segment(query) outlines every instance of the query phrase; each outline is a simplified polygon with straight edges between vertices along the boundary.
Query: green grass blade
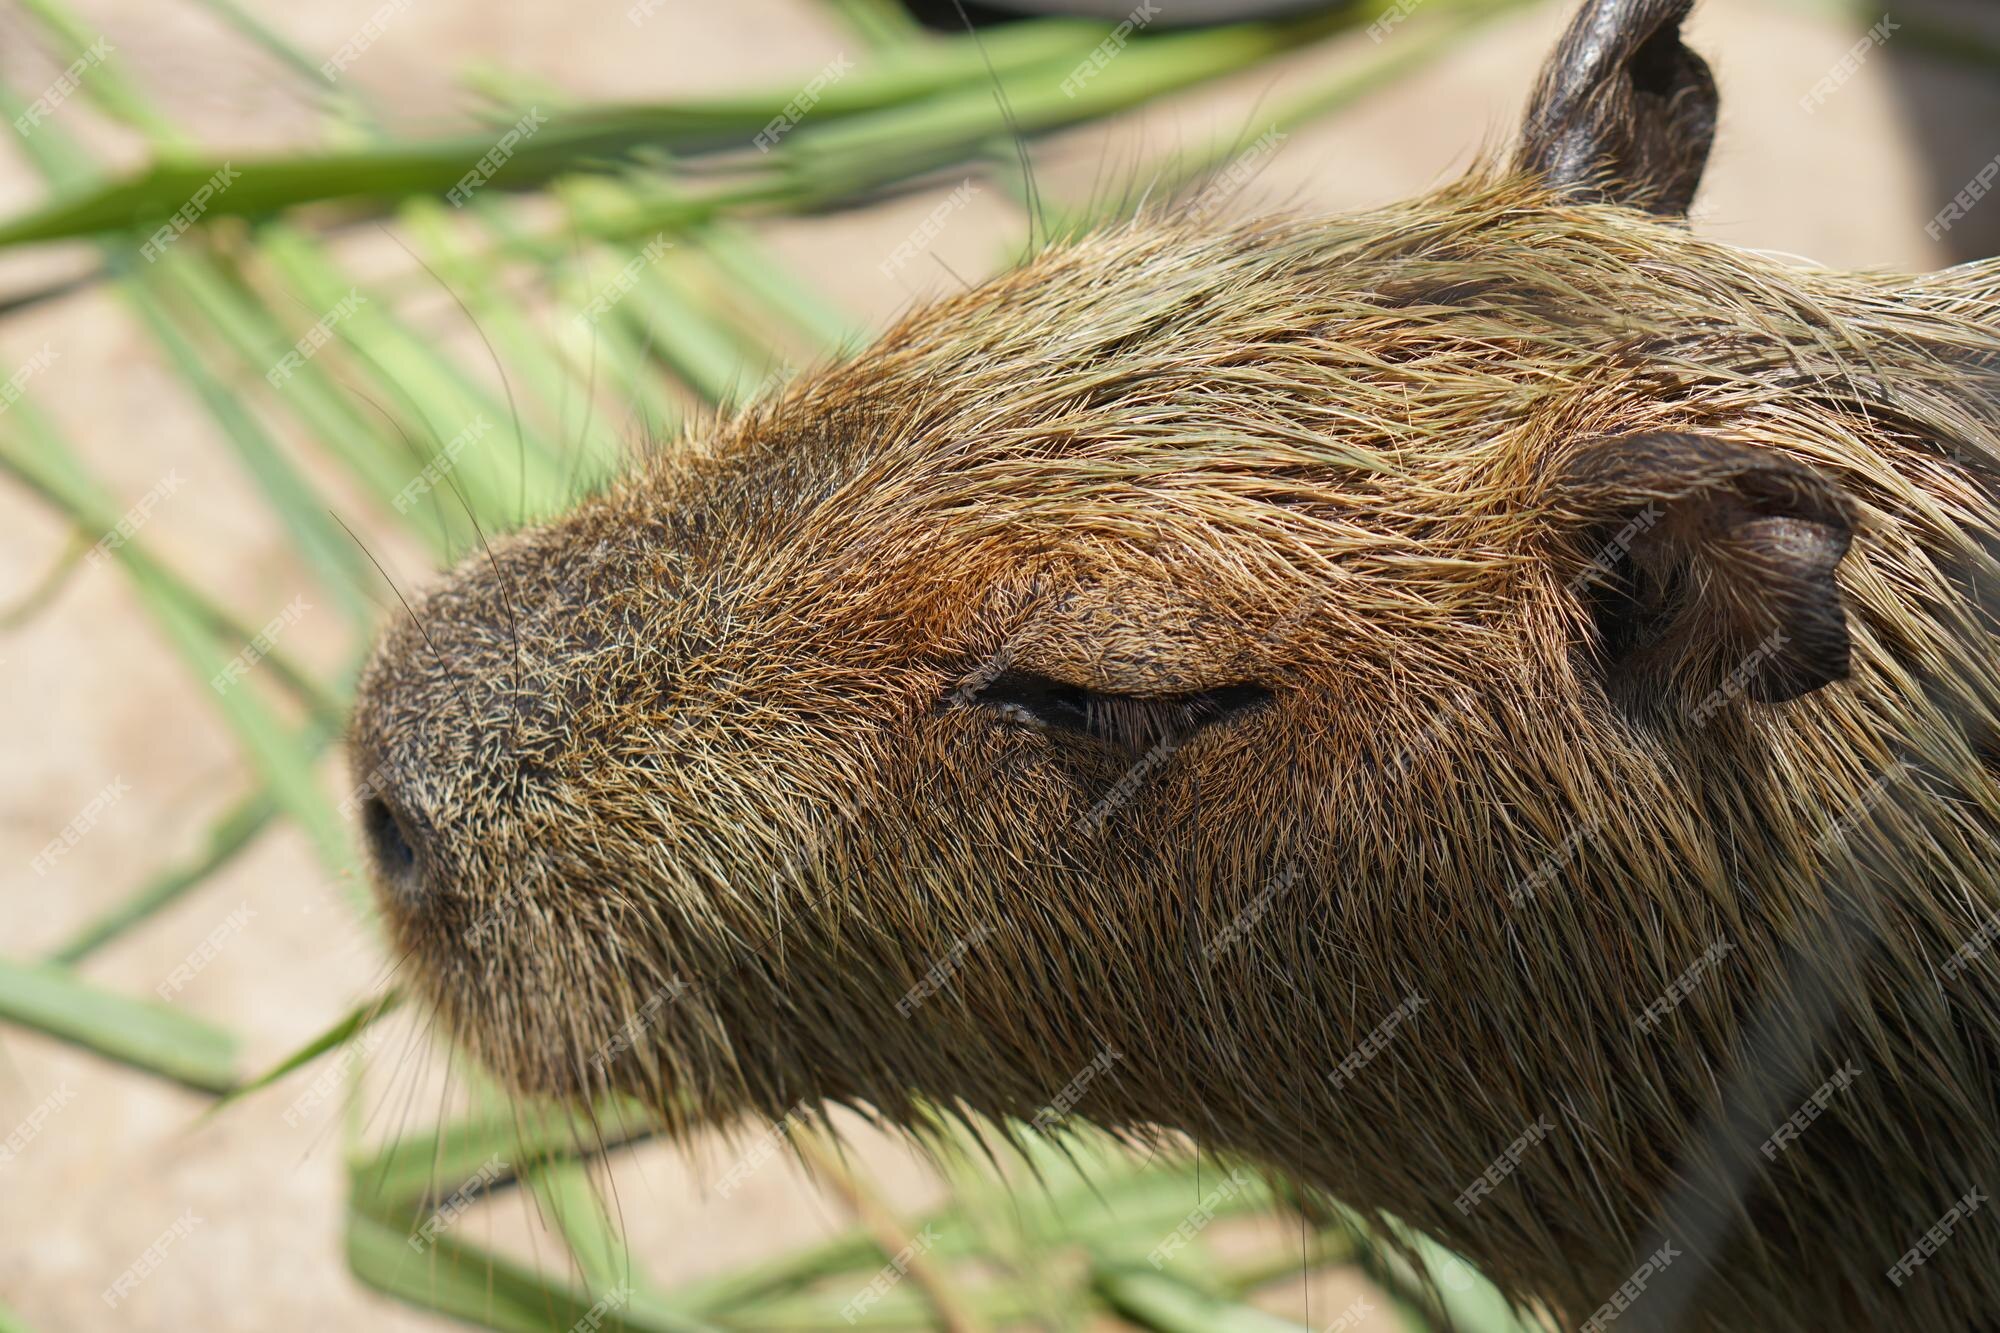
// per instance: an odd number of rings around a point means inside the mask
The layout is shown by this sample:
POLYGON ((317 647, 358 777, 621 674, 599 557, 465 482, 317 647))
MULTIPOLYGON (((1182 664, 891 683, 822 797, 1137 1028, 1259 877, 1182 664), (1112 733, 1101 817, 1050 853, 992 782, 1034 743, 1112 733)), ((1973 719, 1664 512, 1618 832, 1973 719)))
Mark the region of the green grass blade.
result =
POLYGON ((925 30, 897 0, 826 0, 827 6, 871 48, 892 49, 909 42, 926 39, 925 30))
MULTIPOLYGON (((163 117, 121 77, 116 66, 107 61, 90 65, 80 77, 89 96, 116 118, 136 128, 157 144, 179 147, 187 142, 179 130, 163 117)), ((57 0, 22 0, 23 4, 71 58, 81 54, 97 40, 97 35, 57 0)))
POLYGON ((1062 86, 1075 67, 1060 60, 1020 71, 1003 82, 1013 115, 1012 128, 1002 113, 990 82, 971 83, 910 106, 899 106, 834 121, 806 120, 772 152, 795 178, 809 184, 808 194, 838 197, 853 192, 853 181, 887 182, 979 153, 995 134, 1045 132, 1125 110, 1154 98, 1246 67, 1352 21, 1320 18, 1282 23, 1257 23, 1145 37, 1131 42, 1119 56, 1069 94, 1062 86))
MULTIPOLYGON (((830 82, 807 122, 755 166, 760 175, 773 168, 788 182, 706 199, 658 203, 641 212, 652 230, 733 208, 790 197, 795 205, 822 205, 981 151, 1005 128, 985 69, 989 58, 1024 132, 1040 132, 1088 120, 1251 64, 1332 29, 1328 20, 1319 19, 1249 24, 1138 39, 1071 98, 1060 83, 1103 36, 1097 25, 1050 20, 1013 25, 985 35, 986 58, 964 38, 830 82)), ((0 224, 0 246, 157 226, 224 168, 240 174, 209 200, 205 217, 266 216, 301 204, 338 199, 443 196, 496 141, 492 130, 434 140, 373 144, 360 149, 278 157, 168 157, 125 179, 61 190, 47 204, 0 224)), ((546 116, 548 121, 524 138, 491 184, 498 189, 523 189, 594 165, 613 164, 642 148, 684 153, 744 148, 797 89, 788 86, 763 93, 674 104, 584 106, 550 114, 532 105, 520 114, 546 116)), ((519 123, 520 115, 502 113, 499 124, 519 123)))
POLYGON ((1107 1265, 1094 1272, 1095 1286, 1113 1310, 1142 1327, 1160 1333, 1304 1333, 1305 1326, 1273 1316, 1244 1304, 1208 1294, 1172 1276, 1143 1265, 1107 1265))
POLYGON ((209 831, 200 849, 186 860, 170 866, 150 877, 139 890, 75 931, 47 957, 49 962, 71 966, 175 901, 229 863, 268 826, 278 808, 268 789, 261 787, 226 810, 209 831))
MULTIPOLYGON (((176 370, 208 410, 296 542, 296 547, 352 626, 364 626, 373 618, 362 589, 372 583, 366 556, 332 520, 323 503, 241 399, 237 390, 224 383, 211 369, 188 336, 193 330, 167 307, 150 275, 142 274, 128 255, 115 255, 112 270, 122 279, 128 300, 176 370)), ((169 252, 164 262, 183 263, 186 258, 169 252)))
MULTIPOLYGON (((605 422, 593 415, 585 381, 568 359, 559 338, 535 328, 523 311, 519 295, 502 290, 500 267, 470 262, 466 256, 463 231, 454 227, 446 209, 427 200, 412 200, 403 206, 398 219, 411 231, 426 263, 490 343, 505 373, 520 380, 546 420, 552 422, 561 451, 575 455, 565 468, 595 476, 615 459, 615 445, 605 422)), ((474 216, 487 224, 502 205, 489 202, 474 204, 474 216)))
MULTIPOLYGON (((709 404, 721 404, 761 377, 761 371, 751 359, 757 353, 740 335, 718 320, 701 303, 657 269, 641 265, 636 271, 635 286, 615 310, 617 316, 649 331, 655 352, 685 384, 709 404)), ((608 261, 604 266, 606 276, 622 270, 608 261)), ((622 258, 613 248, 610 260, 622 258)))
MULTIPOLYGON (((1355 67, 1347 69, 1258 114, 1259 125, 1247 127, 1243 139, 1219 141, 1201 150, 1171 154, 1133 172, 1133 179, 1153 182, 1155 194, 1195 181, 1233 159, 1246 159, 1261 128, 1275 128, 1283 133, 1340 110, 1430 64, 1487 23, 1540 0, 1427 0, 1427 7, 1411 26, 1355 67)), ((1051 229, 1059 233, 1080 230, 1112 220, 1129 207, 1116 197, 1107 197, 1069 216, 1052 218, 1051 229)), ((1386 7, 1382 0, 1376 0, 1357 13, 1356 22, 1386 7)))
MULTIPOLYGON (((480 217, 499 242, 482 262, 498 267, 504 255, 531 263, 555 289, 556 318, 549 335, 589 401, 608 391, 623 413, 634 413, 654 431, 671 431, 681 421, 681 401, 650 358, 650 341, 643 332, 636 336, 619 320, 601 319, 586 325, 574 317, 599 295, 580 260, 581 236, 576 249, 525 236, 509 208, 490 203, 477 206, 480 217)), ((614 415, 605 427, 622 446, 626 423, 623 415, 614 415)), ((622 454, 614 452, 608 462, 622 461, 622 454)), ((473 262, 462 254, 461 262, 473 262)))
POLYGON ((1350 15, 1255 24, 1138 38, 1071 98, 1061 88, 1077 62, 1069 55, 1002 74, 1001 81, 1013 113, 1012 126, 999 109, 991 82, 981 78, 915 102, 833 120, 810 117, 780 143, 744 182, 700 196, 658 195, 608 211, 593 223, 599 235, 626 237, 697 226, 731 214, 776 209, 800 213, 838 206, 928 171, 988 155, 996 139, 1017 127, 1024 134, 1046 133, 1105 116, 1204 81, 1234 73, 1355 21, 1350 15))
MULTIPOLYGON (((23 448, 0 441, 0 471, 10 474, 84 532, 92 535, 110 532, 117 521, 116 513, 59 435, 25 398, 14 405, 33 447, 23 448)), ((130 570, 170 596, 221 643, 238 649, 258 631, 205 595, 192 582, 150 554, 136 537, 111 551, 114 558, 124 561, 130 570)), ((345 714, 345 701, 274 647, 259 663, 315 716, 337 727, 345 714)))
POLYGON ((666 1299, 644 1274, 604 1206, 602 1196, 584 1164, 568 1160, 544 1162, 530 1169, 524 1177, 538 1202, 542 1216, 557 1230, 583 1278, 585 1289, 601 1298, 612 1292, 626 1293, 625 1309, 635 1321, 665 1330, 681 1329, 698 1320, 696 1314, 666 1299))
POLYGON ((401 1136, 381 1146, 353 1153, 348 1164, 353 1195, 364 1207, 391 1214, 407 1209, 478 1174, 482 1165, 496 1156, 509 1165, 503 1179, 512 1179, 537 1163, 574 1158, 650 1138, 658 1129, 636 1105, 608 1102, 595 1112, 598 1129, 591 1133, 564 1111, 537 1106, 510 1106, 496 1094, 487 1096, 471 1114, 401 1136))
MULTIPOLYGON (((850 343, 862 332, 843 311, 820 296, 813 286, 787 270, 751 232, 721 219, 675 235, 674 239, 684 252, 677 259, 697 256, 707 261, 715 276, 734 284, 741 293, 803 333, 817 346, 830 348, 850 343)), ((686 201, 662 171, 631 170, 615 176, 575 178, 558 183, 555 193, 571 205, 571 217, 583 218, 610 200, 627 209, 639 198, 660 206, 686 201)), ((572 104, 566 93, 520 71, 483 68, 467 81, 494 96, 529 97, 556 108, 572 104)), ((545 243, 537 256, 545 263, 557 262, 562 252, 545 243)), ((657 165, 662 154, 649 158, 657 165)))
POLYGON ((198 0, 201 6, 211 11, 257 46, 287 66, 303 86, 317 91, 321 96, 338 99, 350 97, 350 89, 341 85, 327 85, 318 63, 235 0, 198 0))
POLYGON ((599 1294, 644 1281, 627 1247, 613 1229, 587 1169, 575 1161, 544 1162, 525 1171, 522 1178, 538 1202, 542 1217, 562 1238, 583 1277, 586 1289, 599 1294))
MULTIPOLYGON (((425 140, 374 143, 362 148, 287 155, 171 155, 116 181, 60 189, 46 204, 0 224, 0 246, 158 226, 224 167, 242 174, 210 201, 206 218, 266 216, 302 204, 344 199, 394 200, 413 195, 444 196, 487 151, 501 132, 537 108, 519 107, 497 114, 493 128, 425 140)), ((796 94, 803 78, 765 91, 674 103, 578 107, 549 118, 523 139, 490 186, 497 189, 528 188, 593 163, 609 164, 641 148, 696 152, 746 148, 775 112, 796 94)), ((909 102, 986 76, 979 48, 963 39, 941 44, 920 61, 890 62, 830 82, 813 108, 814 119, 831 120, 909 102)), ((1057 52, 1074 63, 1103 36, 1097 25, 1044 19, 986 37, 987 52, 999 71, 1044 62, 1057 52)), ((120 92, 127 119, 158 124, 155 115, 120 92)))
POLYGON ((205 1114, 211 1116, 230 1103, 278 1082, 293 1072, 346 1045, 375 1023, 397 1009, 405 998, 403 992, 394 989, 361 1002, 333 1024, 270 1068, 234 1086, 205 1114))
POLYGON ((940 1326, 962 1333, 984 1333, 986 1324, 946 1265, 925 1246, 916 1244, 920 1231, 909 1228, 874 1188, 855 1175, 819 1128, 804 1125, 791 1133, 791 1145, 818 1181, 838 1195, 876 1245, 879 1255, 897 1268, 898 1276, 920 1295, 940 1326))
POLYGON ((221 1092, 234 1084, 235 1040, 231 1034, 175 1007, 121 996, 86 984, 67 968, 45 963, 0 960, 0 1019, 51 1035, 119 1062, 207 1092, 221 1092))
MULTIPOLYGON (((1441 1305, 1446 1327, 1461 1333, 1541 1333, 1541 1326, 1520 1315, 1497 1288, 1461 1256, 1420 1232, 1392 1218, 1386 1227, 1370 1233, 1398 1243, 1366 1242, 1365 1264, 1385 1289, 1417 1311, 1429 1307, 1433 1292, 1441 1305), (1401 1246, 1416 1257, 1413 1263, 1401 1246)), ((1364 1231, 1370 1230, 1358 1216, 1341 1209, 1364 1231)))
MULTIPOLYGON (((242 368, 267 381, 270 397, 294 414, 315 444, 328 452, 387 510, 409 478, 411 463, 386 443, 394 429, 377 415, 364 415, 362 403, 335 381, 328 363, 333 357, 326 347, 294 364, 287 362, 277 384, 268 378, 307 330, 294 334, 282 328, 259 296, 218 257, 199 256, 198 261, 166 265, 165 277, 174 283, 181 301, 199 309, 239 359, 242 368)), ((440 556, 445 554, 440 538, 418 526, 440 556)))
MULTIPOLYGON (((215 381, 198 359, 190 360, 180 343, 160 330, 158 319, 149 319, 177 366, 203 396, 287 522, 305 535, 306 555, 317 557, 335 595, 352 600, 355 621, 365 623, 356 590, 365 584, 365 556, 335 526, 278 453, 263 440, 254 418, 214 390, 215 381)), ((164 254, 194 306, 240 353, 255 357, 257 373, 265 373, 284 349, 282 340, 271 339, 269 317, 236 297, 212 260, 181 247, 164 254), (276 345, 250 352, 259 341, 276 345)), ((294 379, 320 439, 364 472, 373 489, 393 497, 428 460, 419 458, 394 469, 384 449, 367 450, 360 441, 387 434, 365 425, 351 405, 320 382, 321 368, 308 358, 294 379)), ((388 364, 413 367, 415 376, 391 377, 387 387, 398 399, 410 398, 411 379, 416 380, 418 410, 437 407, 436 382, 443 378, 463 389, 472 412, 452 411, 448 421, 473 421, 485 398, 381 310, 363 310, 357 322, 376 334, 377 344, 351 342, 380 368, 383 360, 373 354, 386 332, 402 335, 388 364)), ((268 251, 283 240, 294 281, 310 289, 305 304, 330 311, 354 291, 316 245, 273 226, 260 237, 268 251)), ((178 143, 137 92, 109 74, 92 93, 107 110, 172 145, 178 143)), ((58 134, 46 134, 37 149, 44 172, 57 180, 73 170, 78 151, 58 134)), ((82 30, 54 0, 36 0, 45 21, 73 45, 82 30)), ((108 264, 118 274, 137 278, 143 273, 122 248, 107 246, 108 264)), ((496 501, 482 511, 489 525, 500 512, 496 501)), ((418 436, 431 433, 437 419, 426 418, 418 436)), ((545 452, 547 447, 535 436, 522 442, 545 452)))
MULTIPOLYGON (((161 295, 157 265, 141 266, 134 252, 122 241, 106 240, 102 247, 108 270, 178 371, 214 417, 249 472, 296 535, 300 551, 352 625, 368 620, 361 589, 362 557, 329 520, 322 505, 238 396, 216 377, 189 341, 191 330, 179 324, 161 295)), ((72 141, 50 126, 39 135, 35 160, 47 178, 62 180, 89 159, 72 141)), ((92 97, 109 102, 117 113, 161 134, 167 131, 147 114, 140 98, 122 93, 123 83, 99 65, 92 68, 92 97)), ((88 40, 53 0, 33 0, 38 16, 71 44, 88 40)), ((11 89, 0 85, 0 112, 13 117, 23 105, 11 89)), ((160 257, 170 265, 198 263, 180 250, 167 250, 160 257)))
MULTIPOLYGON (((737 307, 739 319, 763 317, 781 320, 806 338, 816 352, 852 342, 861 333, 855 324, 798 278, 787 272, 747 230, 718 218, 675 234, 676 248, 651 267, 682 298, 712 309, 724 305, 737 307)), ((670 204, 682 198, 666 181, 632 175, 621 181, 579 179, 560 183, 556 193, 570 204, 580 227, 594 231, 593 219, 636 208, 670 204)), ((768 351, 762 341, 742 348, 768 360, 768 351)))
POLYGON ((830 351, 853 343, 863 334, 859 325, 849 316, 819 294, 816 288, 784 270, 746 229, 725 221, 718 221, 700 230, 697 238, 720 273, 812 339, 820 348, 830 351))
POLYGON ((78 528, 56 558, 21 597, 0 611, 0 632, 12 631, 26 625, 52 604, 82 565, 97 536, 78 528))
POLYGON ((356 1207, 349 1209, 345 1242, 349 1267, 359 1281, 405 1303, 508 1333, 565 1333, 593 1314, 599 1319, 594 1328, 622 1333, 719 1333, 713 1327, 692 1318, 665 1315, 645 1316, 623 1303, 604 1301, 505 1257, 440 1233, 421 1255, 410 1247, 407 1228, 356 1207))
MULTIPOLYGON (((559 450, 514 415, 502 400, 477 385, 463 370, 439 353, 431 342, 399 321, 384 301, 372 297, 334 330, 360 357, 381 389, 410 406, 430 437, 425 459, 413 460, 410 474, 413 479, 433 451, 482 421, 486 427, 457 459, 451 475, 490 534, 495 523, 512 527, 524 502, 527 518, 552 512, 567 498, 559 450)), ((355 287, 316 240, 292 228, 273 225, 258 230, 264 254, 309 309, 332 309, 355 287)), ((438 486, 439 492, 457 509, 447 486, 438 486)))
MULTIPOLYGON (((352 881, 353 860, 346 829, 320 789, 313 768, 315 758, 250 689, 240 687, 218 694, 218 707, 281 808, 300 822, 326 866, 339 879, 352 881)), ((91 530, 108 531, 115 511, 100 496, 93 481, 68 445, 26 398, 17 400, 8 414, 16 427, 30 433, 31 448, 10 447, 0 440, 0 466, 91 530)), ((232 655, 216 645, 213 620, 187 586, 146 553, 136 537, 111 552, 131 577, 140 602, 197 680, 206 684, 217 677, 232 655)))
MULTIPOLYGON (((994 1178, 987 1185, 993 1205, 1014 1210, 1029 1245, 1046 1248, 1086 1246, 1108 1259, 1141 1257, 1186 1216, 1199 1191, 1191 1164, 1185 1161, 1146 1163, 1107 1146, 1105 1141, 1094 1136, 1079 1139, 1075 1150, 1082 1169, 1045 1141, 1025 1144, 1039 1179, 1015 1186, 994 1178)), ((819 1246, 738 1271, 682 1284, 671 1293, 676 1303, 733 1322, 744 1308, 767 1309, 770 1302, 832 1274, 858 1272, 870 1277, 879 1268, 880 1252, 873 1238, 858 1228, 819 1246)), ((915 1226, 935 1228, 937 1242, 930 1252, 941 1260, 983 1256, 987 1247, 968 1207, 936 1210, 916 1219, 915 1226)), ((1269 1196, 1252 1187, 1218 1203, 1218 1217, 1269 1206, 1269 1196)), ((1031 1291, 1017 1293, 1028 1307, 1036 1304, 1031 1291)), ((1213 1166, 1204 1177, 1213 1189, 1213 1166)))
MULTIPOLYGON (((842 1309, 876 1272, 850 1276, 851 1285, 834 1284, 828 1291, 793 1295, 739 1310, 729 1327, 765 1333, 832 1333, 837 1330, 902 1331, 906 1333, 930 1333, 943 1327, 933 1308, 922 1298, 905 1289, 909 1283, 890 1291, 851 1318, 842 1309)), ((1020 1293, 1006 1287, 990 1286, 970 1293, 967 1299, 973 1313, 984 1322, 996 1326, 1017 1327, 1032 1315, 1032 1308, 1020 1293)))

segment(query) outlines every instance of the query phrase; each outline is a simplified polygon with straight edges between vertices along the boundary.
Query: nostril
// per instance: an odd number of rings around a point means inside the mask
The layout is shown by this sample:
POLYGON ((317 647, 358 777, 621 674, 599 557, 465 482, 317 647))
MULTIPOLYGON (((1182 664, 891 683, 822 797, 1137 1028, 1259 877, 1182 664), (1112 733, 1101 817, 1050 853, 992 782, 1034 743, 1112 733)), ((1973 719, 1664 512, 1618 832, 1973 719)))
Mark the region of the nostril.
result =
POLYGON ((363 818, 365 835, 379 864, 390 873, 402 873, 413 869, 416 863, 416 851, 411 835, 399 813, 386 801, 379 796, 371 796, 364 805, 363 818))

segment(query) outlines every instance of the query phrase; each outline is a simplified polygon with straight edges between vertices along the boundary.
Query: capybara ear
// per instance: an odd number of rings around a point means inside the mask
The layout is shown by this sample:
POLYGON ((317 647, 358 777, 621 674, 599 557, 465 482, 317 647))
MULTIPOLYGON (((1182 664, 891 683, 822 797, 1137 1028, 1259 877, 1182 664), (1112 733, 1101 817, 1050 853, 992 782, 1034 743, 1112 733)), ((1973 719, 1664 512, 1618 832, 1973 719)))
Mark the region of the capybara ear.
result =
POLYGON ((1713 140, 1717 114, 1717 88, 1705 62, 1680 42, 1679 29, 1694 0, 1585 0, 1539 77, 1524 123, 1515 166, 1541 176, 1562 191, 1581 200, 1624 203, 1662 215, 1683 216, 1691 205, 1713 140))
POLYGON ((1565 471, 1566 517, 1580 538, 1575 550, 1586 563, 1571 584, 1590 595, 1612 693, 1641 708, 1679 710, 1700 724, 1739 696, 1770 703, 1790 700, 1848 675, 1851 643, 1835 571, 1853 539, 1853 504, 1843 491, 1818 471, 1769 450, 1698 434, 1655 432, 1594 441, 1576 454, 1565 471))

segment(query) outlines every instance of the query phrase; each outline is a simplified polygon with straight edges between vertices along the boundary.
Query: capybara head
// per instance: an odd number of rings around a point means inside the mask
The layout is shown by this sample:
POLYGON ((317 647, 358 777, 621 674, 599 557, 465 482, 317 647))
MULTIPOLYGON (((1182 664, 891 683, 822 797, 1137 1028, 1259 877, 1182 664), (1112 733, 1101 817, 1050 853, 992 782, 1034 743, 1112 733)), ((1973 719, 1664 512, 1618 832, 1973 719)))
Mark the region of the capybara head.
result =
POLYGON ((363 679, 351 736, 375 878, 395 942, 451 1034, 516 1089, 571 1098, 633 1092, 677 1124, 845 1102, 917 1128, 940 1106, 1051 1130, 1074 1114, 1122 1131, 1180 1131, 1371 1214, 1391 1214, 1468 1254, 1511 1294, 1564 1318, 1748 1329, 1969 1327, 2000 1299, 2000 1224, 1972 1221, 1909 1282, 1883 1276, 1973 1186, 2000 1182, 2000 991, 1974 944, 2000 903, 1993 591, 2000 588, 2000 265, 1910 279, 1808 270, 1696 238, 1684 222, 1715 127, 1714 83, 1677 31, 1691 0, 1588 0, 1539 83, 1516 154, 1432 195, 1363 216, 1228 222, 1170 207, 1045 250, 1017 270, 910 315, 866 350, 668 450, 568 514, 473 557, 387 633, 363 679))

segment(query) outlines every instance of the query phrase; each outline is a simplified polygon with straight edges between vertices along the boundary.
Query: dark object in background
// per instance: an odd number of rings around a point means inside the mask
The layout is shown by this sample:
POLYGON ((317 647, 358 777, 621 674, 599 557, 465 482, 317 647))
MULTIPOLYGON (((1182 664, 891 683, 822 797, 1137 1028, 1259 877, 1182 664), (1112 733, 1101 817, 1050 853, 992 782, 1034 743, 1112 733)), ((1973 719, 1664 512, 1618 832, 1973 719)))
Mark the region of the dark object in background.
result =
POLYGON ((968 18, 976 28, 1036 16, 1067 16, 1099 19, 1108 23, 1122 22, 1139 9, 1149 9, 1146 26, 1175 27, 1232 22, 1275 17, 1341 7, 1347 0, 1167 0, 1049 0, 994 0, 990 3, 965 2, 963 18, 954 0, 905 0, 905 6, 924 26, 943 31, 962 31, 968 18))
MULTIPOLYGON (((1952 263, 2000 255, 2000 185, 1989 172, 1986 186, 1972 185, 1982 172, 2000 160, 2000 7, 1987 0, 1904 0, 1887 14, 1900 27, 1881 44, 1877 57, 1886 60, 1917 157, 1923 163, 1931 212, 1913 221, 1945 248, 1952 263), (1971 201, 1960 216, 1946 216, 1944 212, 1963 190, 1971 201)), ((1857 36, 1879 17, 1856 9, 1857 36)))

